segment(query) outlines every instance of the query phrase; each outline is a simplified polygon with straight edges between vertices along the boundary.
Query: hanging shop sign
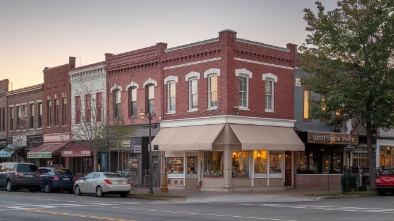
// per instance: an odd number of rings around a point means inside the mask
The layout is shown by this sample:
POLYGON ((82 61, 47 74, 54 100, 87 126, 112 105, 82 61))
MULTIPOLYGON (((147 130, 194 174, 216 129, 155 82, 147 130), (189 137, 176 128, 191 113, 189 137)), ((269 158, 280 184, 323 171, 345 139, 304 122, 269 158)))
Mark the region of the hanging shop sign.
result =
POLYGON ((348 144, 354 145, 358 145, 358 137, 357 135, 353 135, 340 133, 328 133, 312 132, 308 132, 308 143, 314 143, 332 145, 350 145, 348 144))

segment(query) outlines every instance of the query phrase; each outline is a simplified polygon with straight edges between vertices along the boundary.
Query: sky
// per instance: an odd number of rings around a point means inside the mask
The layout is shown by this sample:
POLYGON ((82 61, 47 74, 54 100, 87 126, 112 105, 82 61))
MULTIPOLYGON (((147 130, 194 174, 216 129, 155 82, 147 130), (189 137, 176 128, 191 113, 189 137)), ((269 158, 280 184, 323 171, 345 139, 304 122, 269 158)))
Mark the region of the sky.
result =
MULTIPOLYGON (((45 67, 52 67, 67 64, 69 56, 76 57, 77 67, 104 61, 104 53, 111 53, 117 54, 152 46, 159 42, 165 42, 169 48, 218 37, 218 32, 228 29, 238 32, 236 37, 282 47, 289 43, 300 45, 304 42, 308 33, 305 31, 306 23, 303 19, 305 8, 309 8, 316 12, 315 0, 138 0, 13 0, 0 0, 0 80, 9 79, 10 83, 10 89, 17 89, 43 83, 43 71, 45 67)), ((320 0, 328 11, 336 8, 336 0, 320 0)))

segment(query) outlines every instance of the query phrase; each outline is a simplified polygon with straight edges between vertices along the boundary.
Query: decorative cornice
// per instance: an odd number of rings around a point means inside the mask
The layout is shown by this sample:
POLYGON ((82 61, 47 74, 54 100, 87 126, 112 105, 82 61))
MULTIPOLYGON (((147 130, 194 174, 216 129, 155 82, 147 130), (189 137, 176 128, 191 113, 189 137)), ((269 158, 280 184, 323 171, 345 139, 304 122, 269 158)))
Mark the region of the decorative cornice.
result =
POLYGON ((289 52, 290 52, 290 50, 286 48, 275 46, 259 42, 247 40, 245 39, 237 38, 236 41, 239 42, 243 43, 250 44, 254 45, 268 48, 282 51, 289 52))
POLYGON ((173 51, 187 48, 201 45, 219 41, 219 38, 212 38, 214 39, 210 39, 202 41, 196 42, 189 44, 179 46, 171 48, 165 49, 165 52, 169 52, 173 51))

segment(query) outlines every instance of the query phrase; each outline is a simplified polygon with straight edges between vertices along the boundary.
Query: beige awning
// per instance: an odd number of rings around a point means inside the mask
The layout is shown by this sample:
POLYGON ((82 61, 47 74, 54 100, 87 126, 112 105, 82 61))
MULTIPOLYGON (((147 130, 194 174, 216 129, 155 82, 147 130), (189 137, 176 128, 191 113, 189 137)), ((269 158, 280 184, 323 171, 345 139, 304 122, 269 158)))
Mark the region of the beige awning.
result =
POLYGON ((305 151, 305 147, 303 143, 293 129, 288 127, 282 127, 266 126, 252 125, 230 124, 231 127, 238 138, 241 141, 243 150, 271 150, 294 151, 305 151))
POLYGON ((159 151, 165 151, 188 150, 212 150, 212 144, 222 130, 225 124, 220 124, 216 125, 189 126, 186 127, 166 128, 161 129, 151 143, 154 145, 159 145, 159 151))

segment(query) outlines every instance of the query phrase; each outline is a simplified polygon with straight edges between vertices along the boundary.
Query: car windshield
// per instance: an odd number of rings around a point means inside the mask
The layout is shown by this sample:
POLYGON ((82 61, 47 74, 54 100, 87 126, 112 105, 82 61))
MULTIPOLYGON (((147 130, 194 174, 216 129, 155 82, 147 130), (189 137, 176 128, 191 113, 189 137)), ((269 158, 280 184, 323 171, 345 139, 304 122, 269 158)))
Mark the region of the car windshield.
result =
POLYGON ((18 167, 18 171, 21 172, 37 172, 38 168, 36 165, 26 164, 19 164, 18 167))
POLYGON ((104 173, 104 177, 105 176, 108 178, 124 178, 124 177, 118 174, 114 173, 104 173))
POLYGON ((67 175, 72 175, 72 173, 69 169, 61 168, 57 168, 56 171, 57 173, 67 175))

